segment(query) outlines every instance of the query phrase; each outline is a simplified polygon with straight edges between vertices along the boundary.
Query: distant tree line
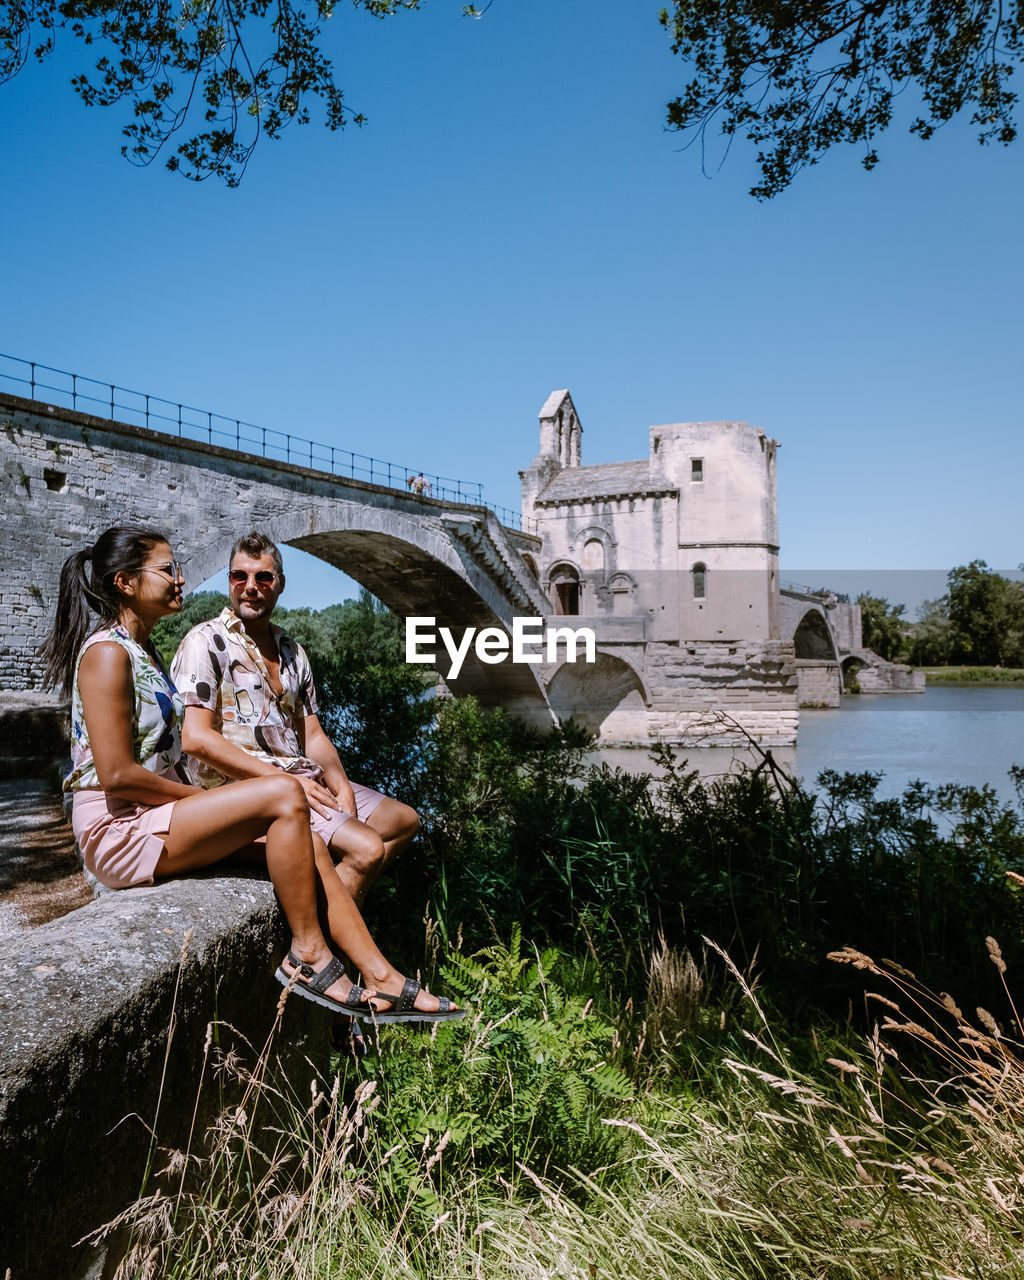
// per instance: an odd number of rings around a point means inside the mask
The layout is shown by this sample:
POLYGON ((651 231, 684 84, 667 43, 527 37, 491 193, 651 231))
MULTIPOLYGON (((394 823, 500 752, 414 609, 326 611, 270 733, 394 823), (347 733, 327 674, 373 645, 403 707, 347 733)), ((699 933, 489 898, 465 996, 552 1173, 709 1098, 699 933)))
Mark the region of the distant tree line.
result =
MULTIPOLYGON (((947 576, 947 594, 920 605, 916 623, 906 618, 906 605, 865 593, 858 596, 864 646, 888 661, 903 661, 918 666, 970 665, 1024 668, 1024 585, 989 568, 983 559, 952 569, 947 576)), ((364 590, 358 598, 319 610, 278 608, 273 618, 308 650, 318 687, 325 689, 328 702, 339 708, 354 704, 366 712, 381 699, 387 701, 400 691, 389 687, 396 679, 413 698, 428 684, 421 667, 409 668, 404 665, 404 632, 401 620, 364 590)), ((168 664, 185 633, 199 622, 215 615, 229 603, 226 594, 202 591, 189 596, 181 613, 160 622, 153 638, 168 664)), ((375 755, 381 744, 371 746, 369 733, 360 735, 359 748, 375 755)), ((398 763, 387 761, 388 773, 398 763)))
POLYGON ((974 560, 967 565, 955 567, 948 574, 946 595, 926 602, 920 607, 916 624, 904 619, 905 606, 865 594, 857 598, 862 612, 863 645, 887 660, 900 659, 919 666, 954 665, 1024 667, 1024 582, 1015 581, 989 568, 984 560, 974 560))

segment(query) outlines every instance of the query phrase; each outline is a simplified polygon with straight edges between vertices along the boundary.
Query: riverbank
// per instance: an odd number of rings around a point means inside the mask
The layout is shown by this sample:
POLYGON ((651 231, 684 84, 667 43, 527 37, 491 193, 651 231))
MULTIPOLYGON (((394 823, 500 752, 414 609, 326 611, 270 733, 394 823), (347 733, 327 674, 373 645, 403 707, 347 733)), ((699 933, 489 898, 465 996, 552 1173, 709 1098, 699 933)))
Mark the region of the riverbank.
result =
POLYGON ((951 666, 947 667, 923 668, 927 684, 990 686, 998 686, 1008 684, 1024 684, 1024 668, 1019 668, 951 666))
MULTIPOLYGON (((127 1274, 170 1280, 210 1280, 221 1274, 280 1280, 371 1274, 381 1280, 725 1280, 785 1277, 789 1280, 885 1280, 893 1276, 1004 1278, 1018 1258, 1024 1069, 1012 1046, 966 1023, 958 1012, 857 952, 838 956, 869 971, 872 987, 885 991, 886 1027, 865 1042, 847 1026, 795 1031, 737 974, 726 984, 722 957, 655 946, 643 1009, 623 1004, 614 966, 599 984, 582 959, 530 946, 515 932, 510 947, 498 941, 472 959, 454 952, 444 975, 449 988, 477 1003, 472 1017, 422 1037, 394 1029, 380 1036, 378 1057, 340 1064, 331 1092, 288 1103, 257 1083, 241 1108, 224 1113, 220 1148, 190 1176, 176 1172, 168 1195, 140 1200, 132 1212, 137 1265, 127 1274), (274 1113, 276 1149, 255 1151, 252 1115, 274 1113), (937 1047, 924 1079, 912 1071, 922 1045, 937 1047)), ((175 1171, 198 1158, 171 1152, 175 1171)), ((246 1078, 259 1083, 264 1073, 245 1064, 246 1078)))
MULTIPOLYGON (((1020 744, 1024 691, 935 689, 924 697, 848 699, 844 709, 807 713, 808 726, 834 724, 848 742, 861 726, 858 771, 826 778, 821 805, 763 767, 706 786, 665 754, 655 803, 645 780, 603 768, 583 769, 579 747, 556 736, 539 743, 503 714, 483 714, 472 700, 442 700, 404 796, 424 815, 424 834, 400 876, 385 876, 367 905, 368 925, 392 953, 472 1012, 423 1036, 400 1027, 381 1029, 375 1057, 339 1065, 345 1074, 287 1096, 261 1085, 265 1069, 207 1036, 212 1061, 245 1089, 216 1126, 214 1146, 200 1147, 191 1098, 140 1099, 136 1078, 142 1016, 99 1022, 107 1051, 134 1068, 110 1094, 116 1115, 139 1114, 168 1155, 165 1172, 123 1146, 124 1130, 54 1084, 44 1098, 64 1098, 59 1141, 49 1130, 26 1143, 24 1125, 10 1121, 13 1149, 58 1151, 77 1190, 96 1167, 129 1171, 142 1196, 121 1221, 134 1231, 124 1274, 166 1280, 211 1280, 224 1269, 257 1280, 301 1280, 371 1270, 383 1280, 546 1280, 552 1276, 719 1280, 780 1274, 794 1280, 960 1275, 999 1280, 1014 1252, 1024 1068, 1013 1053, 1019 1031, 1004 1011, 1003 975, 1024 972, 1017 883, 1024 883, 1023 820, 988 791, 952 787, 882 798, 873 772, 882 740, 913 764, 912 742, 947 744, 946 761, 975 755, 968 728, 999 753, 973 762, 987 774, 1020 744), (897 982, 909 972, 1004 1021, 1006 1040, 961 1025, 950 1005, 897 982), (863 967, 889 1014, 906 994, 914 1023, 897 1018, 891 1057, 864 1017, 863 967), (953 1074, 948 1085, 906 1076, 908 1035, 941 1050, 953 1074), (68 1157, 66 1115, 86 1116, 98 1135, 87 1158, 68 1157), (894 955, 899 968, 876 968, 859 953, 894 955), (704 938, 728 948, 731 965, 704 938)), ((49 983, 60 996, 38 1005, 54 1021, 81 1010, 76 963, 44 944, 7 985, 24 1002, 49 983)), ((236 1026, 219 984, 196 985, 191 951, 173 1045, 192 1059, 211 1011, 236 1026)), ((268 972, 279 943, 263 941, 247 976, 228 941, 216 971, 242 979, 247 1000, 279 998, 268 972)), ((84 922, 162 895, 200 892, 197 879, 93 903, 84 922)), ((175 942, 162 914, 130 934, 146 956, 175 942)), ((163 1062, 168 1002, 145 1034, 163 1062)), ((86 927, 80 936, 90 958, 104 965, 109 944, 86 927)), ((73 1026, 75 1051, 57 1063, 96 1062, 87 1040, 73 1026)), ((36 1222, 6 1227, 36 1248, 36 1222)), ((198 901, 188 909, 200 932, 207 915, 198 901)), ((180 957, 172 950, 160 962, 173 978, 180 957)), ((134 970, 150 984, 153 964, 145 957, 134 970)))
MULTIPOLYGON (((881 773, 880 795, 893 798, 918 779, 937 787, 951 782, 994 789, 1004 804, 1017 802, 1016 786, 1008 774, 1012 765, 1024 765, 1024 682, 1004 682, 998 685, 930 683, 923 695, 845 696, 839 708, 802 710, 797 747, 771 749, 776 762, 812 787, 822 771, 881 773)), ((760 762, 756 752, 714 748, 690 749, 679 747, 673 753, 708 782, 732 774, 741 762, 754 767, 760 762)), ((587 757, 588 763, 604 763, 632 774, 644 772, 662 773, 644 748, 596 748, 587 757)))

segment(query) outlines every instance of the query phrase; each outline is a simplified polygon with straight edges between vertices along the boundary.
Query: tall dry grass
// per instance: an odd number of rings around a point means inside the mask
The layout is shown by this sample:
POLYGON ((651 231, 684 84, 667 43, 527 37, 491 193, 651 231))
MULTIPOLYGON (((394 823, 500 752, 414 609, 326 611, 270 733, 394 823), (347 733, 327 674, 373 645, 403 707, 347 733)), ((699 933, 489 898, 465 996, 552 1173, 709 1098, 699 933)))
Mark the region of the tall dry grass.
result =
MULTIPOLYGON (((542 1176, 521 1161, 511 1168, 448 1163, 449 1134, 398 1139, 384 1122, 384 1090, 350 1066, 300 1101, 268 1082, 263 1057, 250 1069, 234 1058, 215 1064, 245 1081, 246 1098, 214 1127, 205 1153, 165 1153, 161 1186, 121 1216, 133 1237, 118 1280, 212 1280, 220 1275, 255 1280, 400 1280, 600 1280, 777 1280, 992 1280, 1023 1275, 1024 1061, 1012 999, 1005 1028, 985 1010, 968 1020, 949 996, 929 993, 904 968, 846 949, 833 957, 868 974, 880 1022, 861 1044, 791 1043, 744 974, 731 970, 746 1011, 746 1026, 727 1048, 711 1053, 687 1035, 698 1021, 703 965, 660 946, 651 961, 651 1000, 642 1047, 622 1042, 621 1056, 639 1065, 631 1111, 604 1122, 627 1139, 611 1165, 542 1176)), ((457 1070, 435 1034, 416 1043, 424 1066, 423 1089, 448 1087, 439 1073, 457 1070)), ((478 1017, 459 1030, 464 1064, 484 1052, 502 1026, 478 1017)), ((989 941, 989 958, 1003 977, 1005 968, 997 943, 989 941)))

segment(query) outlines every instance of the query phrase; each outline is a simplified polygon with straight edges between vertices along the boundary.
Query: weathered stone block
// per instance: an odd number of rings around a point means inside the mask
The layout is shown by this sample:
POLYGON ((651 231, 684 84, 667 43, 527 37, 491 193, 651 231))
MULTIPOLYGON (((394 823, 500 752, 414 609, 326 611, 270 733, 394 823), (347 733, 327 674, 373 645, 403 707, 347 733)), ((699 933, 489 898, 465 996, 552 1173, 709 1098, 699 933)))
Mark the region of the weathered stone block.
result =
POLYGON ((797 665, 799 684, 799 704, 801 708, 839 708, 842 688, 840 670, 838 662, 808 659, 797 659, 797 665))
MULTIPOLYGON (((212 1115, 238 1098, 238 1084, 225 1075, 216 1079, 208 1058, 209 1032, 222 1048, 236 1047, 251 1065, 270 1034, 281 989, 271 976, 284 944, 282 917, 269 882, 241 877, 188 878, 113 894, 20 936, 0 961, 0 1019, 5 1030, 0 1051, 0 1268, 9 1267, 16 1280, 81 1280, 107 1274, 102 1250, 75 1243, 123 1211, 139 1194, 154 1132, 161 1147, 195 1150, 212 1115)), ((293 995, 285 1003, 282 1028, 272 1047, 272 1074, 285 1074, 299 1097, 308 1097, 312 1078, 328 1070, 330 1013, 293 995)))

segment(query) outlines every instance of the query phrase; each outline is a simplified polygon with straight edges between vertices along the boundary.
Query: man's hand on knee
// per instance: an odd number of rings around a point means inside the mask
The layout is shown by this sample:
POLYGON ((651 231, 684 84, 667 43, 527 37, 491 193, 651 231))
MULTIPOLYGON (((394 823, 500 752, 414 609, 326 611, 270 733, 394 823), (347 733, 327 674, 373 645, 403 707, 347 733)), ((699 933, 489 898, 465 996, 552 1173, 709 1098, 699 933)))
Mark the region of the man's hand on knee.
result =
POLYGON ((328 788, 308 777, 297 774, 292 774, 302 786, 310 808, 324 817, 330 817, 341 810, 338 798, 328 788))

